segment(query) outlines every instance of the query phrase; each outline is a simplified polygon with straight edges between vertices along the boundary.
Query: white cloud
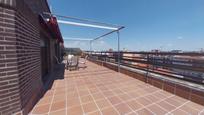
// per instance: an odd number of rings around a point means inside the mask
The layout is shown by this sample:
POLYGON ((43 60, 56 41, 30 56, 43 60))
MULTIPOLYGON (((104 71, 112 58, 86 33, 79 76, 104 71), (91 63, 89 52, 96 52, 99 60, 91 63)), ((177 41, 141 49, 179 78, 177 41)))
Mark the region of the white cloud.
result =
POLYGON ((183 36, 178 36, 177 39, 182 40, 183 38, 183 36))

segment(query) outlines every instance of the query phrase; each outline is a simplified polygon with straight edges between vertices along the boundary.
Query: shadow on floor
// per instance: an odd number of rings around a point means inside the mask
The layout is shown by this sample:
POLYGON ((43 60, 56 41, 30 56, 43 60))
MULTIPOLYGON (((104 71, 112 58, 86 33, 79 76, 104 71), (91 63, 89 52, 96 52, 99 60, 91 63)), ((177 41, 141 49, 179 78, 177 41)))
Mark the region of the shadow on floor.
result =
POLYGON ((62 79, 60 80, 64 79, 65 69, 65 64, 60 64, 56 65, 57 66, 53 69, 55 70, 51 72, 49 76, 49 80, 44 84, 44 92, 45 94, 47 90, 51 89, 53 84, 55 80, 57 80, 62 79))

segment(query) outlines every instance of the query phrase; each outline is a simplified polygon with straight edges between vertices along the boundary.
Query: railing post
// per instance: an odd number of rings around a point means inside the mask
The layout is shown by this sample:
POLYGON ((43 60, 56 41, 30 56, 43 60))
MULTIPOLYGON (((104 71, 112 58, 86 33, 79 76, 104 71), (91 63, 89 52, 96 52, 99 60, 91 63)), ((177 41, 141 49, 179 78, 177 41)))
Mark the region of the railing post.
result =
POLYGON ((148 78, 149 70, 149 62, 150 64, 149 54, 147 54, 147 65, 146 78, 146 84, 148 82, 148 78))
POLYGON ((103 56, 101 51, 100 53, 100 59, 103 67, 103 56))
POLYGON ((89 46, 90 44, 90 51, 92 51, 92 42, 91 40, 89 46))
POLYGON ((118 71, 120 74, 120 34, 118 29, 117 33, 118 41, 118 71))

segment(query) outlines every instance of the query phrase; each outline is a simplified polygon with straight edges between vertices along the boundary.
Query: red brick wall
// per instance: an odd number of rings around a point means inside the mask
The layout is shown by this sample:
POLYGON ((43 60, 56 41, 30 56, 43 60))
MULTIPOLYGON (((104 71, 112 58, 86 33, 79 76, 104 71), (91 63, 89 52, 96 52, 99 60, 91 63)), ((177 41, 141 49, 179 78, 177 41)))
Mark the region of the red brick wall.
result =
MULTIPOLYGON (((22 14, 18 12, 16 14, 16 34, 17 32, 16 46, 18 70, 19 76, 18 75, 19 81, 19 86, 20 90, 21 102, 22 108, 27 108, 27 106, 31 106, 35 103, 35 99, 41 91, 42 85, 43 85, 41 79, 41 68, 40 49, 40 36, 39 29, 29 21, 29 20, 25 18, 23 14, 22 14)), ((30 110, 25 109, 25 113, 30 110)))
POLYGON ((15 29, 15 12, 14 10, 10 10, 2 7, 0 7, 0 114, 4 115, 9 114, 11 114, 17 112, 21 110, 21 106, 19 90, 19 80, 18 75, 19 77, 18 68, 17 58, 16 49, 17 49, 16 42, 17 36, 16 38, 15 29))
POLYGON ((13 0, 10 2, 6 2, 0 0, 0 115, 10 115, 16 113, 22 112, 24 114, 28 114, 28 113, 41 95, 43 88, 41 77, 41 69, 40 48, 40 32, 41 30, 38 21, 38 15, 33 13, 25 3, 21 2, 21 3, 13 4, 13 0))
MULTIPOLYGON (((40 26, 38 18, 39 13, 33 12, 32 8, 22 0, 0 0, 0 115, 10 115, 16 113, 28 114, 37 101, 44 91, 44 86, 42 81, 41 72, 41 63, 40 42, 41 36, 46 36, 46 37, 50 44, 49 49, 50 57, 49 72, 53 72, 52 71, 56 63, 54 58, 55 52, 54 45, 56 40, 52 38, 52 36, 40 26)), ((42 0, 32 0, 33 2, 37 2, 43 3, 41 11, 47 8, 45 0, 42 2, 42 0)), ((52 77, 47 79, 53 79, 52 77)), ((49 11, 49 9, 46 10, 49 11)))

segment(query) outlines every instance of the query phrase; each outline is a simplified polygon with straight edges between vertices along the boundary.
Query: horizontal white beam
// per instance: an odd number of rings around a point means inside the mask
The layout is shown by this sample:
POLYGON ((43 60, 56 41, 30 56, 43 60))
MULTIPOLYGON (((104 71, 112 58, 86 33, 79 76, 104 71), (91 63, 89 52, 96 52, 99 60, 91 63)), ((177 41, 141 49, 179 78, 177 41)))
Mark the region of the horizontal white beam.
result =
POLYGON ((63 37, 63 40, 67 41, 65 40, 74 41, 90 41, 94 39, 81 38, 77 38, 67 37, 63 37))
POLYGON ((71 21, 57 20, 58 23, 66 24, 70 25, 79 26, 89 27, 96 28, 104 29, 113 30, 118 30, 118 28, 106 26, 97 25, 84 23, 73 22, 71 21))

